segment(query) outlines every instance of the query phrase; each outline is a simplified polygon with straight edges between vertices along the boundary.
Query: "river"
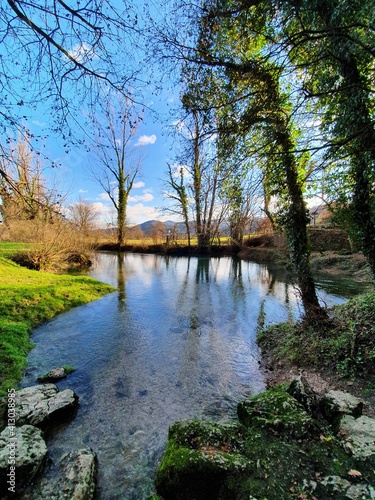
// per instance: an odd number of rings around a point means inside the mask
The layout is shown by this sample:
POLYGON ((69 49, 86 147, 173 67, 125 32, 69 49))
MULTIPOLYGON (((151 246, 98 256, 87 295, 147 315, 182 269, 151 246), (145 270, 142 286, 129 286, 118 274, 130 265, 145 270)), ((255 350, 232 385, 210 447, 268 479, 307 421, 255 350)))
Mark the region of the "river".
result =
MULTIPOLYGON (((119 290, 100 300, 72 310, 35 329, 31 338, 36 346, 30 353, 28 366, 22 385, 34 385, 37 377, 58 366, 71 365, 77 369, 67 379, 58 383, 59 389, 71 388, 80 396, 80 406, 76 418, 48 435, 47 440, 52 459, 57 463, 64 452, 89 445, 97 453, 99 464, 98 498, 102 500, 143 500, 153 493, 154 472, 166 446, 168 427, 173 421, 194 418, 219 421, 235 419, 237 402, 248 395, 258 393, 265 388, 259 368, 259 352, 255 339, 258 326, 299 317, 301 307, 295 287, 287 273, 277 268, 227 257, 216 258, 176 257, 136 254, 103 254, 98 254, 90 276, 113 285, 119 290)), ((341 302, 347 297, 360 292, 354 285, 331 278, 319 277, 318 282, 320 298, 328 305, 341 302)))

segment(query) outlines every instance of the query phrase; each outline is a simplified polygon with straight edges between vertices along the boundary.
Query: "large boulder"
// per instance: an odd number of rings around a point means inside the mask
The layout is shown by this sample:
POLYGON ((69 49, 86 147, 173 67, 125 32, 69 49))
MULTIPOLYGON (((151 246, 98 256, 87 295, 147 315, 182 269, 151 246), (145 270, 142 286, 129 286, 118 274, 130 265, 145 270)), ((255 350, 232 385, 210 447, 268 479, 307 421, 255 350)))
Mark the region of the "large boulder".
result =
POLYGON ((10 497, 15 493, 19 493, 34 477, 39 472, 43 465, 47 452, 47 448, 40 429, 30 425, 25 425, 21 427, 8 427, 4 429, 0 435, 0 496, 6 495, 10 497))
POLYGON ((240 453, 243 430, 242 426, 237 424, 227 424, 219 425, 214 423, 194 421, 177 422, 170 427, 168 447, 156 475, 156 485, 158 493, 165 499, 183 499, 187 500, 196 499, 215 500, 220 497, 221 492, 230 478, 234 478, 241 472, 249 471, 251 464, 247 458, 240 453))
POLYGON ((349 415, 355 417, 362 415, 363 403, 360 399, 348 393, 334 390, 329 390, 322 399, 320 405, 323 416, 332 424, 337 428, 338 428, 341 418, 345 415, 349 415))
POLYGON ((45 476, 35 483, 27 490, 25 498, 29 500, 38 500, 42 499, 55 500, 92 500, 94 496, 96 484, 97 464, 96 453, 90 448, 85 448, 77 451, 72 451, 64 455, 59 462, 57 471, 54 464, 51 465, 51 469, 46 471, 45 476))
POLYGON ((68 389, 61 391, 53 384, 46 384, 29 387, 16 392, 16 405, 17 425, 21 425, 28 424, 43 427, 47 425, 61 420, 69 416, 73 415, 78 405, 78 396, 72 390, 68 389))
POLYGON ((346 450, 350 451, 356 458, 363 460, 371 460, 374 464, 375 468, 375 420, 367 416, 362 416, 356 419, 350 415, 345 415, 341 420, 339 433, 344 441, 346 450))

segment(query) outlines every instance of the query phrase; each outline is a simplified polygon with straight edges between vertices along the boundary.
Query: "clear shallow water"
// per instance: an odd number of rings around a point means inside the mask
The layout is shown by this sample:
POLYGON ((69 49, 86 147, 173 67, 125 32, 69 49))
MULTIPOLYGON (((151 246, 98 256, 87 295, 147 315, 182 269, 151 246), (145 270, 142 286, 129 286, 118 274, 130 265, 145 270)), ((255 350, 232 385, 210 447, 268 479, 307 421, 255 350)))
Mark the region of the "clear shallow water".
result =
MULTIPOLYGON (((22 385, 33 385, 37 377, 58 366, 71 364, 77 370, 59 385, 60 389, 70 387, 80 396, 80 407, 75 419, 49 436, 48 443, 53 458, 57 462, 64 451, 90 445, 96 452, 99 460, 98 499, 143 500, 153 493, 153 475, 166 445, 168 426, 176 420, 195 418, 220 421, 235 418, 237 402, 247 395, 261 392, 265 386, 258 366, 259 353, 255 340, 257 326, 262 320, 267 324, 300 315, 298 296, 286 273, 266 266, 225 257, 219 258, 179 258, 134 254, 99 254, 91 276, 118 287, 115 293, 59 316, 34 331, 32 339, 36 346, 29 355, 29 365, 22 385)), ((354 287, 330 278, 321 278, 321 297, 330 305, 358 292, 354 287)))

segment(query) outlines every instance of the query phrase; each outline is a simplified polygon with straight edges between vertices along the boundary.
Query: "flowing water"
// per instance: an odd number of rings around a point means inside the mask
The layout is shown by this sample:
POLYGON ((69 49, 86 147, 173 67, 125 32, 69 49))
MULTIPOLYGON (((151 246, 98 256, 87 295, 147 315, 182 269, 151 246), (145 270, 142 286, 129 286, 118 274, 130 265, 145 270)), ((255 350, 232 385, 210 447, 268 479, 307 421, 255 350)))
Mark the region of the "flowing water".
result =
MULTIPOLYGON (((287 274, 274 268, 228 257, 215 258, 175 257, 135 254, 99 254, 90 276, 118 287, 117 291, 100 300, 70 311, 35 329, 32 338, 36 345, 29 355, 29 364, 22 386, 33 385, 37 377, 58 366, 71 365, 77 369, 67 379, 58 383, 59 389, 71 388, 80 396, 80 405, 76 418, 49 434, 47 445, 56 464, 64 451, 89 446, 99 455, 98 499, 142 500, 152 494, 154 472, 166 446, 168 427, 173 421, 194 418, 219 421, 235 419, 237 402, 248 395, 263 391, 264 385, 259 368, 259 351, 255 341, 258 326, 298 316, 301 312, 297 293, 287 274)), ((337 280, 322 278, 320 293, 323 301, 330 305, 361 291, 337 280)))

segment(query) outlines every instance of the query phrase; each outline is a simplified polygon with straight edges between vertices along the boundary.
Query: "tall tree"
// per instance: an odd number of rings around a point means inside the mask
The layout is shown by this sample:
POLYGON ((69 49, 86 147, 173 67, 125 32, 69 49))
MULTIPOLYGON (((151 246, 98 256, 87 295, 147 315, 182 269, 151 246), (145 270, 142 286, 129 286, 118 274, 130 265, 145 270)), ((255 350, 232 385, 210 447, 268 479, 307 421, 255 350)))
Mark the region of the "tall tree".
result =
POLYGON ((182 95, 181 100, 185 116, 181 122, 184 146, 184 150, 180 162, 185 164, 189 177, 185 180, 189 185, 189 190, 193 199, 193 213, 198 244, 199 248, 205 251, 210 247, 212 240, 217 233, 223 214, 218 205, 219 192, 223 181, 223 169, 217 154, 217 145, 215 135, 211 125, 212 113, 198 107, 196 97, 200 83, 193 69, 185 67, 183 72, 186 76, 186 86, 182 95))
POLYGON ((142 120, 142 112, 138 112, 133 103, 121 95, 108 95, 104 105, 103 115, 92 115, 92 120, 95 140, 94 153, 97 162, 89 167, 93 176, 108 195, 116 211, 117 217, 117 242, 119 249, 124 245, 126 217, 128 197, 141 166, 140 148, 135 145, 134 138, 138 126, 142 120))
POLYGON ((284 3, 286 40, 293 60, 305 70, 304 91, 308 99, 317 101, 322 112, 322 127, 329 146, 327 157, 340 166, 341 177, 349 182, 346 192, 350 193, 346 200, 343 191, 341 198, 351 214, 359 244, 367 258, 375 278, 375 209, 373 200, 375 175, 374 65, 375 49, 375 2, 365 0, 361 2, 348 0, 321 0, 303 1, 288 1, 284 3))
POLYGON ((187 187, 185 184, 184 166, 168 164, 167 178, 166 183, 167 190, 165 194, 166 198, 175 202, 172 206, 168 205, 164 210, 182 217, 185 226, 188 243, 189 248, 191 244, 191 233, 189 217, 190 211, 190 206, 187 187))

